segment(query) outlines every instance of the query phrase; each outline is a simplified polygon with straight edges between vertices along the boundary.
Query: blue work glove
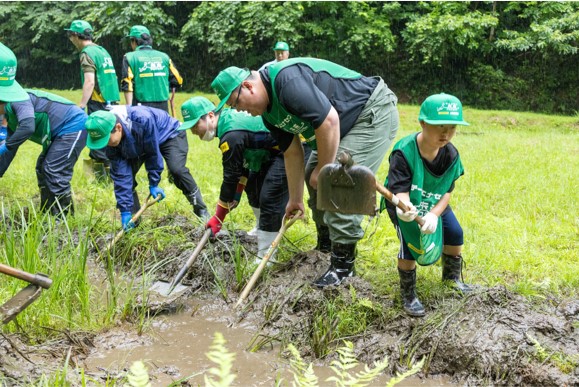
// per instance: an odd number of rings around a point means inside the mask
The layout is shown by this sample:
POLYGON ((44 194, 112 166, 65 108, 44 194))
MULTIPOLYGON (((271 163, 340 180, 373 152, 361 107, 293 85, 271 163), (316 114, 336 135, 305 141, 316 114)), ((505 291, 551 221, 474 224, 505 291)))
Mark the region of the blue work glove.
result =
POLYGON ((127 232, 136 227, 135 223, 131 220, 132 218, 132 213, 130 212, 121 212, 121 220, 123 228, 124 231, 127 232))
POLYGON ((8 150, 5 144, 1 144, 3 145, 0 145, 0 155, 1 157, 4 153, 8 152, 8 150))
POLYGON ((159 201, 163 200, 165 197, 165 195, 164 190, 156 186, 150 186, 150 193, 151 195, 154 199, 158 197, 157 196, 161 195, 161 199, 159 201))
POLYGON ((7 127, 3 126, 0 126, 0 143, 1 143, 6 140, 7 136, 7 127))

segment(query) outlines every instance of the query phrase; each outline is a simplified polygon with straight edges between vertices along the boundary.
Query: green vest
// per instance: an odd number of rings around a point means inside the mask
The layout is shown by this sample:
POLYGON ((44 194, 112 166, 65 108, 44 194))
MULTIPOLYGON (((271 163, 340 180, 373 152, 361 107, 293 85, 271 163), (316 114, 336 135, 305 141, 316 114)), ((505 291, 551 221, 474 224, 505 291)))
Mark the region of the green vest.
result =
MULTIPOLYGON (((120 96, 119 91, 118 80, 113 63, 112 59, 108 52, 103 47, 96 45, 87 45, 81 52, 85 52, 93 61, 95 63, 96 71, 96 76, 100 92, 104 100, 112 102, 120 101, 120 96)), ((81 69, 81 82, 84 86, 84 73, 81 69)))
MULTIPOLYGON (((459 154, 441 177, 432 175, 424 166, 416 140, 418 134, 412 134, 400 140, 394 145, 393 150, 402 150, 412 172, 412 182, 410 194, 410 201, 416 206, 419 216, 423 216, 431 210, 449 190, 453 182, 465 172, 459 154)), ((399 221, 399 227, 412 255, 420 265, 429 265, 435 263, 441 256, 443 245, 443 237, 442 220, 439 216, 436 232, 432 234, 424 234, 420 232, 420 228, 416 222, 409 222, 399 221)), ((382 197, 381 207, 385 208, 385 201, 382 197)), ((388 184, 387 178, 384 186, 388 184)))
POLYGON ((315 130, 310 123, 299 118, 287 112, 281 104, 276 93, 275 83, 275 79, 278 73, 286 67, 296 64, 304 64, 311 68, 314 72, 319 72, 323 71, 329 73, 332 77, 337 78, 356 79, 362 77, 362 75, 332 62, 320 59, 308 58, 297 58, 293 59, 289 59, 273 64, 269 66, 269 72, 272 89, 272 110, 261 115, 266 121, 284 131, 296 134, 301 134, 313 150, 317 149, 315 134, 315 130))
MULTIPOLYGON (((44 153, 47 150, 51 143, 52 138, 49 119, 47 112, 35 112, 35 130, 33 135, 28 139, 38 144, 42 145, 44 153)), ((58 95, 43 91, 26 89, 27 93, 32 94, 40 98, 44 98, 48 100, 65 104, 74 105, 74 103, 58 95)), ((7 119, 9 128, 13 131, 18 127, 18 119, 12 108, 11 103, 7 103, 5 106, 6 118, 7 119)))
MULTIPOLYGON (((233 109, 222 109, 219 115, 217 135, 220 139, 228 132, 234 130, 242 130, 256 133, 261 132, 269 133, 262 120, 261 117, 254 117, 244 112, 238 112, 233 109)), ((248 169, 252 172, 259 172, 263 163, 269 161, 270 153, 268 149, 248 149, 246 148, 243 153, 244 157, 244 168, 248 169)), ((222 149, 223 153, 229 149, 222 149)))
POLYGON ((136 97, 139 102, 154 102, 167 101, 169 98, 169 84, 170 62, 169 56, 156 50, 141 50, 140 47, 151 47, 149 46, 140 46, 134 51, 126 54, 129 65, 133 71, 134 79, 134 92, 136 97))

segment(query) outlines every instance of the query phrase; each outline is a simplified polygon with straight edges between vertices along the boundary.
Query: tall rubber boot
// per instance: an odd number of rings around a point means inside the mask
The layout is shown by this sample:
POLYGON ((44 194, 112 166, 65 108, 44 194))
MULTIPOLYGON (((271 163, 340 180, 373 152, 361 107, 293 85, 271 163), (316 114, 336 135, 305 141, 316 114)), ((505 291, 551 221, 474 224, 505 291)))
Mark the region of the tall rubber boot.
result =
POLYGON ((247 231, 247 235, 252 236, 256 236, 258 231, 259 226, 260 212, 261 212, 260 209, 261 208, 251 207, 255 217, 256 221, 255 227, 248 232, 247 231))
POLYGON ((189 202, 193 207, 193 212, 194 210, 195 215, 206 221, 211 217, 210 213, 207 211, 207 207, 203 201, 201 193, 198 187, 194 192, 187 194, 186 197, 189 202))
POLYGON ((106 184, 109 180, 110 174, 110 166, 109 166, 107 171, 107 165, 105 165, 105 163, 98 161, 95 160, 93 164, 93 169, 95 177, 98 183, 106 184))
MULTIPOLYGON (((139 211, 141 206, 138 194, 136 190, 135 189, 132 193, 133 199, 133 206, 131 210, 131 212, 133 216, 139 211)), ((135 227, 139 225, 141 221, 141 217, 134 222, 135 223, 135 227)))
POLYGON ((474 290, 468 285, 463 283, 461 279, 462 275, 462 264, 463 260, 461 255, 453 256, 442 254, 442 281, 451 281, 454 287, 462 293, 465 294, 471 293, 474 290))
POLYGON ((52 215, 62 218, 66 217, 69 213, 74 216, 74 205, 71 192, 66 194, 55 196, 54 204, 52 206, 50 210, 52 215))
POLYGON ((54 196, 46 186, 41 186, 39 187, 40 193, 40 211, 45 213, 50 211, 50 209, 54 202, 54 196))
POLYGON ((423 306, 416 296, 416 269, 409 271, 398 269, 400 280, 400 288, 404 311, 409 315, 415 317, 422 317, 426 314, 423 306))
POLYGON ((315 249, 323 253, 328 253, 331 251, 331 247, 330 232, 328 226, 319 224, 316 223, 317 235, 317 244, 315 249))
POLYGON ((354 276, 355 274, 355 267, 354 267, 356 243, 350 244, 343 244, 332 242, 330 261, 330 266, 325 274, 324 274, 313 283, 315 285, 321 288, 328 286, 335 285, 335 286, 340 285, 343 279, 354 276))
MULTIPOLYGON (((259 264, 268 251, 270 246, 277 236, 279 232, 271 232, 258 229, 257 232, 257 238, 258 246, 257 257, 255 261, 256 264, 259 264)), ((275 257, 277 253, 277 249, 270 257, 267 264, 269 266, 270 264, 275 262, 275 257)))

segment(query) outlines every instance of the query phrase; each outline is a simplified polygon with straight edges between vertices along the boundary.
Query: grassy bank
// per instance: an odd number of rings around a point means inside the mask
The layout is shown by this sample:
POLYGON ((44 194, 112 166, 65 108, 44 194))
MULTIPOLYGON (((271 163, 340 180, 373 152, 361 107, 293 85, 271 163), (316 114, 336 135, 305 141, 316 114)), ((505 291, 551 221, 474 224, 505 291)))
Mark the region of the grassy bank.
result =
MULTIPOLYGON (((549 296, 576 297, 579 286, 578 219, 576 214, 578 198, 576 172, 579 168, 578 143, 579 117, 564 117, 502 111, 482 111, 466 108, 464 114, 471 127, 460 127, 453 143, 459 148, 466 173, 458 182, 451 203, 465 231, 465 282, 488 286, 503 285, 524 295, 540 297, 549 296)), ((48 273, 56 284, 18 318, 20 325, 27 330, 46 333, 53 329, 93 330, 110 324, 127 314, 136 295, 127 293, 131 283, 117 282, 111 268, 89 286, 86 282, 98 272, 93 265, 87 265, 91 245, 102 235, 116 232, 120 226, 112 186, 99 185, 83 172, 82 159, 77 163, 72 183, 76 207, 76 217, 67 224, 58 224, 34 213, 39 197, 34 168, 41 148, 29 141, 20 148, 12 165, 0 182, 0 203, 4 212, 0 241, 0 261, 27 271, 48 273)), ((379 293, 392 296, 397 292, 396 256, 398 241, 388 218, 385 214, 366 222, 367 234, 359 243, 358 274, 369 280, 379 293)), ((191 207, 178 189, 169 183, 165 171, 161 185, 168 197, 162 202, 146 211, 142 226, 127 237, 128 253, 143 256, 153 247, 160 252, 166 245, 191 243, 182 235, 155 228, 155 220, 168 214, 182 214, 194 220, 191 207)), ((189 134, 189 154, 188 165, 212 213, 215 207, 221 182, 221 155, 216 142, 203 142, 189 134)), ((445 291, 440 283, 440 270, 437 266, 418 269, 418 290, 423 302, 429 303, 445 291)), ((312 221, 294 225, 286 234, 301 250, 310 250, 315 244, 315 227, 312 221)), ((227 219, 225 228, 249 230, 255 221, 246 200, 241 204, 227 219)), ((418 130, 418 106, 400 105, 401 127, 397 139, 418 130)), ((23 283, 3 276, 0 285, 0 301, 9 298, 23 283)), ((144 167, 138 177, 140 195, 143 199, 149 190, 144 167)), ((80 91, 55 91, 76 102, 80 97, 80 91)), ((176 109, 179 115, 179 107, 191 94, 178 93, 176 99, 176 109)), ((382 181, 386 176, 388 165, 385 159, 376 178, 382 181)), ((9 324, 3 330, 14 330, 17 326, 9 324)), ((88 158, 88 149, 84 149, 82 158, 88 158)), ((148 270, 143 262, 142 271, 148 270)))

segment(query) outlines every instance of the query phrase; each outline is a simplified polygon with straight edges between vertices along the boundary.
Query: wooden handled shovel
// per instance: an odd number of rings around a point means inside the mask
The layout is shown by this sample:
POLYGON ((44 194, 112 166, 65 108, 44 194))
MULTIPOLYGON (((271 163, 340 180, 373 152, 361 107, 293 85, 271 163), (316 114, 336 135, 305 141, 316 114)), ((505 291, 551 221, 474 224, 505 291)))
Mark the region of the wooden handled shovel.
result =
MULTIPOLYGON (((408 206, 404 203, 396 196, 387 189, 376 180, 376 190, 385 198, 393 204, 400 209, 405 212, 409 210, 408 206)), ((424 220, 419 216, 415 216, 417 217, 413 220, 421 226, 424 224, 424 220)))
MULTIPOLYGON (((159 195, 154 199, 150 201, 151 195, 149 195, 146 200, 144 204, 142 205, 138 211, 131 219, 132 222, 136 222, 138 219, 146 209, 156 203, 161 199, 161 195, 159 195)), ((126 232, 123 227, 117 234, 114 239, 110 242, 105 251, 105 256, 124 234, 126 232)))
POLYGON ((3 264, 0 264, 0 272, 25 281, 31 283, 29 285, 19 291, 16 295, 0 306, 0 318, 3 324, 10 322, 16 315, 22 311, 35 300, 38 298, 43 288, 48 289, 52 284, 52 280, 42 273, 33 274, 19 270, 3 264))
POLYGON ((271 256, 277 248, 284 234, 295 222, 302 214, 302 212, 298 210, 297 212, 289 221, 285 222, 285 216, 281 227, 276 237, 270 246, 268 250, 262 259, 259 265, 243 290, 235 306, 238 307, 245 299, 255 284, 258 278, 265 267, 271 256))

